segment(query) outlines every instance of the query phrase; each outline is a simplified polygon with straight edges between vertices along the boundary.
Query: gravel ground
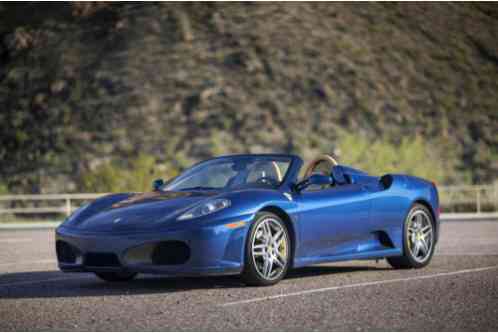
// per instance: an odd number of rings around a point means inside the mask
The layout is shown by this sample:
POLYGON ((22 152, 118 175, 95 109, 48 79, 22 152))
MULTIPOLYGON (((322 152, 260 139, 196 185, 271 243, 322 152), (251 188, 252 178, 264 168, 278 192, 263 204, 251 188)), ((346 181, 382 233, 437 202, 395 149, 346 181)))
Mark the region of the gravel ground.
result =
POLYGON ((356 261, 314 266, 294 271, 278 285, 265 288, 245 287, 235 277, 199 278, 172 278, 144 275, 131 282, 112 284, 102 282, 90 274, 65 274, 58 271, 55 260, 53 230, 38 230, 0 231, 0 331, 21 330, 162 330, 279 330, 408 330, 412 331, 455 330, 498 330, 498 222, 470 222, 442 223, 442 236, 432 263, 422 270, 392 270, 385 261, 356 261))

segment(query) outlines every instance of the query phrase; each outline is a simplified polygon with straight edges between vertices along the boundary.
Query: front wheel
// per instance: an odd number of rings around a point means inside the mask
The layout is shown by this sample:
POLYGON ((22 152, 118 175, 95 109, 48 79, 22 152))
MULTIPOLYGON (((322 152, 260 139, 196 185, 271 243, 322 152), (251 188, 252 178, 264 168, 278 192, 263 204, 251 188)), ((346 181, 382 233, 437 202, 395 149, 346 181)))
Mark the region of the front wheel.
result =
POLYGON ((138 273, 126 272, 95 272, 95 275, 101 279, 108 282, 120 282, 132 280, 137 274, 138 273))
POLYGON ((275 284, 281 280, 285 275, 289 267, 291 256, 291 247, 289 234, 285 224, 277 215, 267 212, 257 213, 255 221, 250 229, 246 244, 244 272, 242 274, 242 278, 246 284, 256 286, 267 286, 275 284))
POLYGON ((411 209, 404 223, 403 238, 403 242, 404 252, 403 256, 397 257, 391 257, 387 258, 388 263, 395 268, 421 268, 427 265, 430 261, 433 255, 435 246, 435 222, 429 210, 424 206, 416 203, 411 209))

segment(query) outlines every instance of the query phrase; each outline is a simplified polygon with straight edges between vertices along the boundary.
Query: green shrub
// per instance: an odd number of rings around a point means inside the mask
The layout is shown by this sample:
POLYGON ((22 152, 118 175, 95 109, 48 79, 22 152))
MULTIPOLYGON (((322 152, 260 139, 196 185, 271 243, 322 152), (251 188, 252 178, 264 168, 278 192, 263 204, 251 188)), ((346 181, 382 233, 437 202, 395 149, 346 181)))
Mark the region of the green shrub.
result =
POLYGON ((118 192, 124 189, 126 186, 123 175, 123 170, 116 165, 116 163, 107 163, 98 167, 96 170, 87 172, 82 175, 82 188, 83 192, 118 192))
POLYGON ((370 173, 379 175, 391 172, 396 173, 405 173, 432 180, 438 183, 444 183, 448 181, 450 177, 457 172, 448 168, 454 167, 448 162, 440 158, 440 154, 433 146, 428 144, 420 137, 409 138, 411 137, 402 138, 399 144, 394 143, 384 138, 378 139, 372 141, 362 136, 351 134, 344 134, 340 136, 338 143, 338 156, 341 164, 350 165, 366 171, 370 173))
POLYGON ((8 190, 7 185, 6 185, 2 183, 0 183, 0 195, 8 194, 8 190))
POLYGON ((162 164, 158 163, 155 157, 149 155, 141 154, 139 156, 128 161, 115 160, 105 163, 94 170, 87 172, 82 175, 82 183, 83 191, 92 192, 137 192, 150 191, 152 187, 152 180, 159 178, 168 179, 177 175, 177 170, 168 164, 162 164))

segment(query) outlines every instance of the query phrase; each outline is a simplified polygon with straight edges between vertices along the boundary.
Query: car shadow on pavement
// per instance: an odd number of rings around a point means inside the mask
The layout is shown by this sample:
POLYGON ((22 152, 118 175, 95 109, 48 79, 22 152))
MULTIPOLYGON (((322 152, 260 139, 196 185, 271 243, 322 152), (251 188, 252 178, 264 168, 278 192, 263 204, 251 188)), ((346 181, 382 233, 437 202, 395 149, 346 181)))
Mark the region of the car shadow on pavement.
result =
MULTIPOLYGON (((104 296, 117 295, 166 294, 183 291, 196 290, 242 288, 246 287, 242 281, 236 276, 196 277, 168 277, 157 275, 139 275, 135 280, 124 282, 104 282, 91 273, 85 273, 65 274, 59 271, 52 270, 50 271, 36 271, 0 274, 0 299, 43 298, 104 296)), ((327 275, 343 274, 364 271, 377 271, 388 270, 388 268, 365 266, 311 266, 290 271, 282 284, 289 280, 310 278, 327 275)))
POLYGON ((295 269, 289 272, 288 273, 285 279, 299 279, 307 277, 314 277, 323 275, 336 274, 342 274, 358 272, 373 271, 378 271, 393 270, 389 267, 359 266, 336 266, 330 265, 324 266, 309 266, 295 269))

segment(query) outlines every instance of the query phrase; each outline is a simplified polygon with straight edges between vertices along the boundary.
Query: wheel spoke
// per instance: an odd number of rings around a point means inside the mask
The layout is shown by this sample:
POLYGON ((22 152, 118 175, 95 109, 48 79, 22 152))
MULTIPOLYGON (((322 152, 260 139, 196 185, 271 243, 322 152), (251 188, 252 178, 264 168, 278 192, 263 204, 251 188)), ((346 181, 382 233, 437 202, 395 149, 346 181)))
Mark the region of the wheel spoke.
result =
POLYGON ((263 264, 263 272, 262 272, 265 277, 266 277, 268 269, 269 261, 265 256, 263 264))
POLYGON ((416 258, 417 257, 420 250, 420 242, 418 241, 417 240, 414 244, 413 254, 416 258))
POLYGON ((285 265, 285 261, 281 260, 279 257, 279 256, 278 254, 275 258, 274 256, 274 262, 279 266, 283 268, 285 265))
POLYGON ((423 239, 421 239, 420 242, 420 247, 422 251, 423 256, 425 256, 428 252, 428 246, 425 240, 423 239))
POLYGON ((430 225, 425 226, 424 228, 422 228, 421 232, 423 235, 427 235, 431 233, 432 233, 432 226, 430 225))
POLYGON ((269 227, 269 223, 265 222, 264 221, 265 236, 267 240, 267 241, 271 239, 272 235, 270 225, 269 227))
POLYGON ((257 232, 256 231, 256 235, 255 238, 259 240, 263 239, 264 237, 264 231, 259 228, 257 232))
POLYGON ((425 240, 429 239, 432 234, 432 229, 427 230, 426 232, 422 233, 422 236, 424 240, 425 240))
POLYGON ((277 231, 273 237, 273 241, 276 243, 279 243, 279 239, 283 236, 283 230, 281 229, 278 231, 277 231))
POLYGON ((266 252, 266 246, 263 244, 259 244, 261 245, 255 245, 253 248, 253 255, 256 256, 263 256, 266 252))
POLYGON ((412 225, 413 225, 416 230, 418 227, 419 222, 421 222, 420 217, 421 219, 420 215, 416 215, 412 217, 412 225))
POLYGON ((264 276, 268 278, 270 277, 272 269, 273 263, 271 259, 269 258, 268 257, 265 261, 263 271, 264 276))

